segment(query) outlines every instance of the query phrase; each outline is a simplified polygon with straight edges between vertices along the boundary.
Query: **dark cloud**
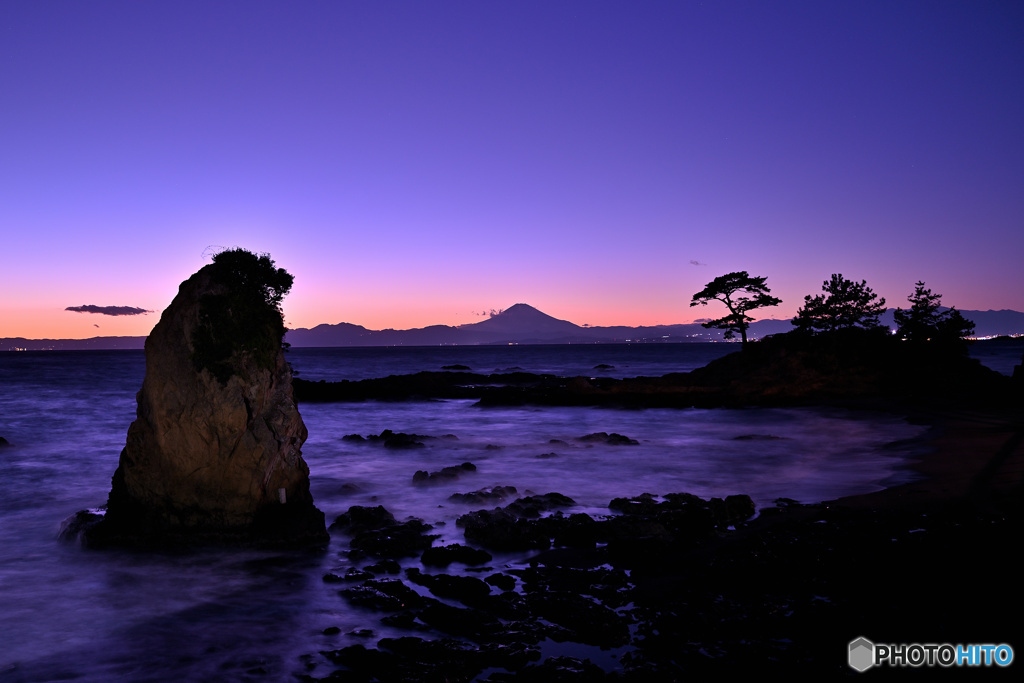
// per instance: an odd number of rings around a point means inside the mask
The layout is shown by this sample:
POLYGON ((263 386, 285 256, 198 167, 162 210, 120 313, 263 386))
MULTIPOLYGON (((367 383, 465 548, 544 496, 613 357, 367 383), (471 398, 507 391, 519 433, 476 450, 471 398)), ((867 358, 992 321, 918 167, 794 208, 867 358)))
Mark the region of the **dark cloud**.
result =
POLYGON ((111 316, 128 316, 144 314, 152 312, 152 311, 140 308, 127 306, 105 306, 84 305, 68 307, 64 310, 73 312, 86 313, 93 313, 111 316))
POLYGON ((692 260, 692 259, 689 261, 691 265, 698 266, 704 266, 708 264, 704 263, 703 263, 697 260, 692 260))

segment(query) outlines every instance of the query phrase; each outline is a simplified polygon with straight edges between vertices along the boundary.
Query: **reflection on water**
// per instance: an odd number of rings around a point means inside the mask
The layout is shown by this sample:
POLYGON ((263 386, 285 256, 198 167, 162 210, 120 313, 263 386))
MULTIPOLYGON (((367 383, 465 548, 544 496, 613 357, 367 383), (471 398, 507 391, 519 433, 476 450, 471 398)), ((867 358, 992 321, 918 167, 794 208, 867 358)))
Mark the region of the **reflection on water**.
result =
MULTIPOLYGON (((0 622, 0 680, 279 680, 323 663, 317 652, 357 642, 344 633, 370 626, 378 636, 396 635, 380 625, 377 616, 348 606, 321 577, 328 571, 344 573, 346 538, 338 536, 324 553, 280 553, 228 550, 169 553, 93 552, 55 542, 60 521, 75 511, 104 503, 145 369, 141 352, 0 354, 0 384, 3 388, 0 434, 16 445, 0 451, 5 486, 0 499, 0 595, 4 595, 5 619, 0 622), (323 635, 326 627, 339 627, 340 635, 323 635)), ((810 502, 873 489, 907 476, 902 466, 910 450, 886 445, 920 435, 923 429, 889 416, 802 409, 625 411, 590 408, 478 408, 468 401, 301 405, 310 436, 302 452, 310 466, 313 496, 330 521, 351 505, 384 505, 400 518, 413 514, 437 525, 445 543, 463 539, 453 520, 469 508, 448 501, 449 494, 502 484, 536 492, 558 491, 576 499, 582 511, 603 514, 612 497, 685 491, 704 496, 749 493, 760 505, 782 496, 810 502), (425 440, 422 448, 399 450, 341 440, 345 434, 376 434, 385 429, 434 436, 453 434, 457 439, 425 440), (411 485, 415 470, 434 470, 468 461, 479 469, 457 481, 425 488, 411 485), (581 443, 577 437, 600 431, 621 433, 640 442, 632 447, 581 443)), ((352 375, 366 360, 304 350, 292 362, 329 369, 337 376, 352 375)), ((425 366, 445 359, 403 358, 399 366, 425 366)), ((656 362, 605 356, 600 357, 616 366, 656 362)), ((552 368, 566 359, 547 359, 552 368)), ((675 366, 693 362, 674 357, 675 366)), ((498 566, 513 556, 497 556, 498 566)))

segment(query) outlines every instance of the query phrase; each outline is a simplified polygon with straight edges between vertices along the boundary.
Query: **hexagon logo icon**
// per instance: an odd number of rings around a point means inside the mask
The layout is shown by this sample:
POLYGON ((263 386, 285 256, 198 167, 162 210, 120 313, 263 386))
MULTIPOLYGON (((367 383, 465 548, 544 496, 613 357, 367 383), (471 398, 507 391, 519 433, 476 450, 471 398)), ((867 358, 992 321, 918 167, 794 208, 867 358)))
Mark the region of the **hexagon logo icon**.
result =
POLYGON ((848 652, 848 663, 850 667, 859 672, 863 672, 873 666, 874 662, 874 644, 862 636, 849 643, 848 652))

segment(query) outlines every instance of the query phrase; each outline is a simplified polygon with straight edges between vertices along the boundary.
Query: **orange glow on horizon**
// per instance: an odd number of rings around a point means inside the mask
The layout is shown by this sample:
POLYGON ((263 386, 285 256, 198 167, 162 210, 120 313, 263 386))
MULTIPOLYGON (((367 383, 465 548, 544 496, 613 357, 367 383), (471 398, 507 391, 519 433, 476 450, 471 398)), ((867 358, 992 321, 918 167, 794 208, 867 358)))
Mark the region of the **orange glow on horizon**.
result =
POLYGON ((95 337, 140 336, 147 336, 159 319, 159 312, 130 316, 112 316, 47 309, 17 310, 14 315, 5 314, 0 321, 0 338, 22 338, 34 340, 45 339, 86 339, 95 337))

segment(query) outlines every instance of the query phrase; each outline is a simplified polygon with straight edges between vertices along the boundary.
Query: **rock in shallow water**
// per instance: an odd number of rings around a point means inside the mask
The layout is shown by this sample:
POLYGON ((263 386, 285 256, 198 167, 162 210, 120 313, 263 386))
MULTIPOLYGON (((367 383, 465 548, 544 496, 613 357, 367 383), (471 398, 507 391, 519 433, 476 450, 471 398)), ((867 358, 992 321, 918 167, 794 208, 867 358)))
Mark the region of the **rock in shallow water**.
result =
POLYGON ((185 543, 323 544, 328 541, 323 514, 315 507, 309 489, 309 470, 299 451, 308 434, 292 396, 291 372, 281 345, 284 329, 278 302, 291 285, 291 276, 282 269, 275 270, 270 258, 236 250, 222 253, 185 282, 146 341, 146 375, 137 399, 137 417, 131 426, 113 480, 105 518, 85 534, 90 545, 158 545, 185 543))

